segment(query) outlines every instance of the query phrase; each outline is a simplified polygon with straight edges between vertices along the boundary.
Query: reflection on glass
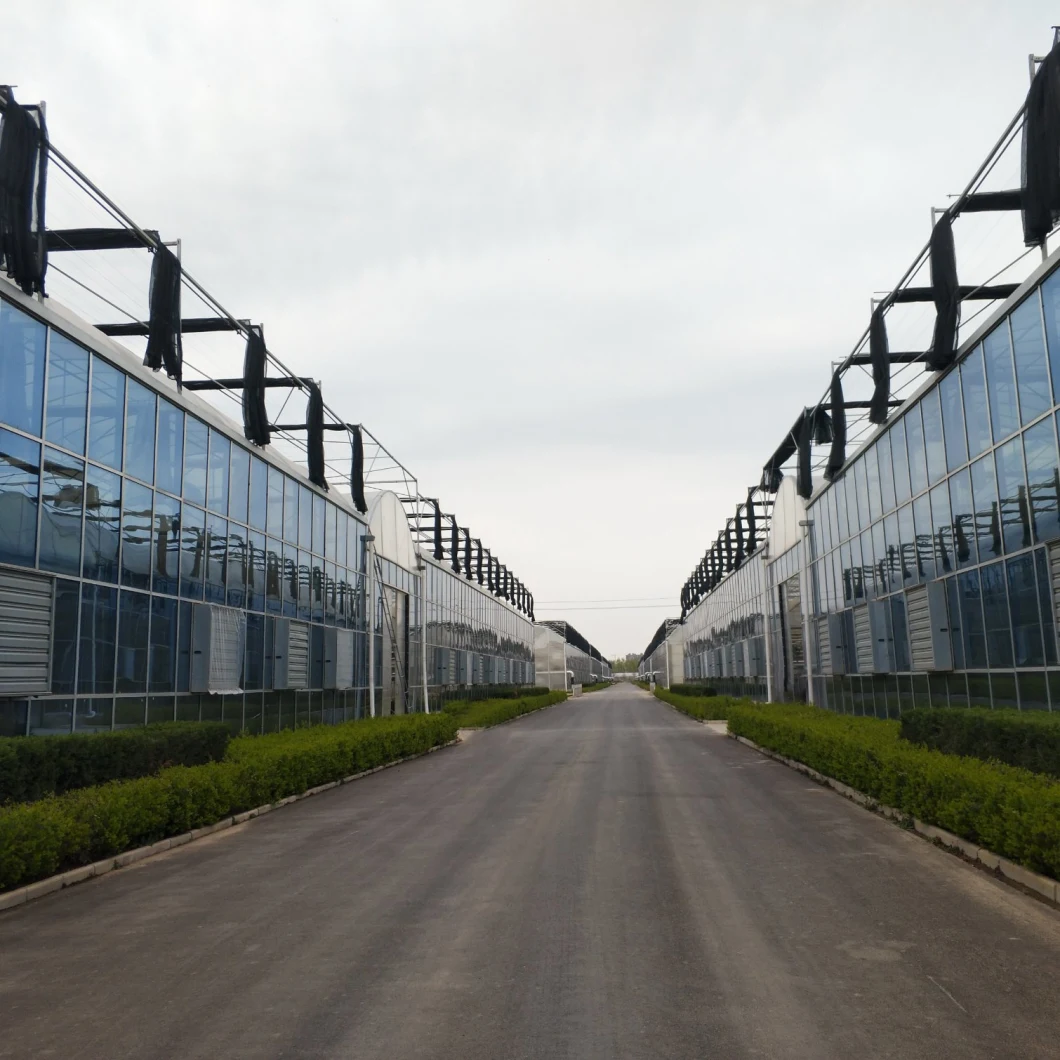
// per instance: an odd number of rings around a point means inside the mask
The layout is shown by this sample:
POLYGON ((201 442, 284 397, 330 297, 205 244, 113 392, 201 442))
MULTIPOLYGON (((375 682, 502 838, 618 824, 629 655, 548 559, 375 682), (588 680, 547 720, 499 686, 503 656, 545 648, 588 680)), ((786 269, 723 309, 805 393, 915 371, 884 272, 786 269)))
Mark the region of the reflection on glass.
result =
POLYGON ((280 541, 269 537, 267 541, 265 581, 266 601, 266 608, 270 613, 277 614, 281 612, 284 589, 283 584, 284 570, 283 547, 280 541))
POLYGON ((150 649, 149 662, 149 690, 153 692, 173 692, 174 683, 177 643, 177 600, 160 597, 152 597, 151 604, 150 649))
POLYGON ((228 514, 229 480, 229 469, 231 458, 231 444, 229 439, 217 431, 210 429, 210 447, 208 469, 208 492, 207 505, 210 510, 224 515, 228 514))
POLYGON ((50 343, 45 436, 47 441, 84 455, 87 415, 89 354, 86 350, 53 330, 50 343))
POLYGON ((152 587, 155 592, 177 596, 179 586, 179 565, 181 541, 180 519, 181 511, 181 502, 158 491, 155 496, 153 542, 152 587))
POLYGON ((227 589, 227 602, 230 607, 246 607, 246 600, 249 558, 248 553, 247 530, 233 522, 229 522, 229 529, 226 579, 227 589))
POLYGON ((5 301, 0 301, 0 422, 39 437, 41 433, 44 384, 46 331, 45 326, 5 301))
POLYGON ((971 473, 973 496, 975 507, 975 528, 979 554, 981 561, 1002 553, 1002 534, 993 459, 988 455, 971 465, 971 473))
POLYGON ((310 550, 312 546, 313 534, 312 520, 313 516, 313 496, 310 490, 305 486, 299 486, 299 510, 298 543, 302 549, 310 550))
POLYGON ((1009 552, 1031 545, 1030 513, 1024 476, 1023 453, 1020 438, 1014 438, 995 451, 996 460, 998 499, 1004 549, 1009 552))
POLYGON ((1019 423, 1012 355, 1007 321, 1003 321, 984 341, 983 345, 987 379, 993 438, 996 443, 1017 429, 1019 423))
POLYGON ((845 477, 849 485, 853 479, 855 503, 848 503, 848 515, 856 514, 851 531, 853 535, 870 524, 870 512, 868 500, 865 461, 859 459, 847 473, 845 477))
POLYGON ((324 577, 323 562, 320 557, 314 556, 312 560, 312 621, 319 622, 324 622, 324 577))
POLYGON ((206 601, 215 603, 224 604, 226 599, 226 579, 228 532, 228 520, 208 512, 206 523, 206 566, 204 592, 206 601))
POLYGON ((1023 437, 1026 462, 1031 523, 1036 541, 1048 541, 1060 537, 1060 525, 1058 521, 1058 503, 1060 499, 1060 473, 1053 419, 1049 418, 1026 431, 1023 437))
POLYGON ((145 483, 153 483, 155 434, 156 430, 156 396, 153 391, 130 379, 127 382, 124 467, 126 474, 136 477, 145 483))
POLYGON ((1035 558, 1039 599, 1039 608, 1042 621, 1046 664, 1051 666, 1057 663, 1057 650, 1053 614, 1053 599, 1049 558, 1045 549, 1037 549, 1033 554, 1035 558))
POLYGON ((931 516, 931 509, 928 495, 923 494, 913 502, 913 512, 916 544, 915 553, 918 574, 921 580, 936 578, 936 569, 933 542, 933 526, 931 516))
POLYGON ((956 566, 961 567, 977 562, 977 546, 976 541, 974 507, 972 498, 971 481, 968 469, 963 469, 949 479, 950 502, 953 528, 953 554, 956 566))
POLYGON ((250 454, 240 446, 232 444, 231 451, 230 484, 229 493, 229 517, 242 523, 248 522, 248 498, 250 467, 250 454))
POLYGON ((88 454, 91 459, 118 470, 122 468, 122 447, 124 431, 125 374, 94 354, 92 358, 89 424, 88 454))
POLYGON ((183 495, 186 500, 200 507, 205 506, 206 500, 208 469, 208 447, 209 431, 205 424, 190 416, 186 420, 186 433, 184 463, 183 495))
POLYGON ((901 418, 893 424, 887 433, 890 439, 892 463, 893 469, 897 504, 901 505, 911 497, 910 488, 909 468, 905 418, 901 418))
POLYGON ((45 446, 41 496, 41 519, 39 564, 42 569, 76 575, 81 571, 81 541, 84 471, 84 461, 45 446))
POLYGON ((947 472, 946 449, 943 432, 939 390, 935 388, 927 392, 921 400, 927 462, 928 478, 931 483, 938 482, 947 472))
POLYGON ((256 457, 251 457, 250 474, 250 496, 248 517, 250 525, 259 531, 265 531, 267 524, 268 478, 268 467, 265 462, 256 457))
POLYGON ((118 562, 119 554, 121 507, 121 476, 91 465, 87 466, 83 577, 102 581, 117 582, 119 574, 118 562))
POLYGON ((179 497, 181 493, 183 457, 184 427, 184 412, 164 399, 159 399, 158 412, 158 433, 155 483, 157 487, 179 497))
POLYGON ((1015 666, 1044 666, 1044 652, 1042 638, 1042 627, 1038 610, 1038 595, 1033 554, 1026 553, 1006 561, 1009 602, 1015 666))
POLYGON ((899 557, 903 584, 908 585, 916 584, 919 579, 919 566, 917 560, 916 535, 914 525, 912 505, 907 504, 898 509, 899 557))
POLYGON ((907 446, 911 494, 915 496, 927 488, 928 480, 921 409, 919 405, 915 405, 903 418, 905 429, 907 446))
POLYGON ((181 521, 180 595, 186 599, 201 600, 203 596, 203 588, 205 563, 206 527, 204 511, 184 502, 182 506, 181 521))
POLYGON ((126 479, 123 492, 122 523, 122 585, 149 590, 151 581, 151 549, 153 490, 126 479))
POLYGON ((941 406, 945 441, 946 465, 950 471, 967 462, 967 446, 965 434, 963 404, 960 386, 960 374, 956 371, 951 371, 939 383, 939 394, 941 406))
POLYGON ((1042 414, 1052 405, 1041 313, 1038 293, 1034 291, 1010 316, 1021 421, 1025 424, 1042 414))
POLYGON ((973 458, 983 452, 991 443, 991 434, 982 347, 980 344, 968 357, 960 368, 961 385, 963 394, 969 456, 973 458))
POLYGON ((123 589, 120 593, 119 608, 116 686, 118 692, 141 692, 146 689, 148 656, 149 602, 151 598, 147 595, 123 589))
POLYGON ((1060 404, 1060 273, 1055 272, 1041 285, 1041 293, 1046 331, 1048 353, 1053 384, 1054 401, 1060 404))
POLYGON ((0 428, 0 562, 29 566, 34 565, 36 550, 36 539, 40 473, 40 444, 9 431, 0 428))
POLYGON ((282 590, 283 614, 287 617, 298 617, 299 593, 299 572, 298 551, 295 545, 285 544, 283 550, 283 571, 282 590))
POLYGON ((1010 622, 1003 561, 999 561, 980 568, 988 666, 995 668, 1013 666, 1013 661, 1010 622))
POLYGON ((265 609, 266 571, 266 540, 263 534, 251 530, 248 535, 247 582, 247 606, 250 610, 261 611, 265 609))
MULTIPOLYGON (((299 488, 295 480, 289 477, 284 477, 284 539, 293 544, 297 544, 299 537, 299 509, 298 502, 299 488)), ((309 547, 309 539, 307 535, 305 547, 309 547)))
POLYGON ((117 589, 82 583, 81 619, 78 674, 78 691, 83 694, 104 693, 113 693, 117 620, 117 589))
POLYGON ((937 577, 954 570, 954 546, 949 501, 948 483, 943 482, 930 491, 935 568, 937 577))
POLYGON ((324 554, 325 524, 325 509, 326 503, 324 498, 314 493, 312 495, 313 519, 312 551, 319 556, 324 554))
POLYGON ((987 667, 986 638, 982 608, 982 599, 979 570, 971 570, 958 575, 959 592, 961 601, 961 620, 964 636, 964 650, 966 665, 969 669, 982 669, 987 667))

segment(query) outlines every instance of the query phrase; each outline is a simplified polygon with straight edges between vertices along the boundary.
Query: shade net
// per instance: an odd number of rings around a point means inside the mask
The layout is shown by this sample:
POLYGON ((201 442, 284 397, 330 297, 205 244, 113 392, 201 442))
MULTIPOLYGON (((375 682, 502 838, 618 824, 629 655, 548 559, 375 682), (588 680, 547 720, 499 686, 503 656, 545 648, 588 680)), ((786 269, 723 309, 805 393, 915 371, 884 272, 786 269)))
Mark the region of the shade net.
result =
POLYGON ((24 107, 16 102, 8 89, 6 105, 0 127, 0 260, 6 273, 26 294, 43 293, 47 266, 45 214, 48 143, 44 116, 37 107, 24 107))

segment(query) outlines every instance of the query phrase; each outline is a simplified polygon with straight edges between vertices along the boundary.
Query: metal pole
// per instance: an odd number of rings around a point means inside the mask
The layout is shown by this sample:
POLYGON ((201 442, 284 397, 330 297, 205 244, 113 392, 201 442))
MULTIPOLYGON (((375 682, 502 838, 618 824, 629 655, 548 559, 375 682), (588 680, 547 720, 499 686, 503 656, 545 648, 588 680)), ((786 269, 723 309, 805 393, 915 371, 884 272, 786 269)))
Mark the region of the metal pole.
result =
POLYGON ((370 717, 376 717, 375 688, 375 584, 374 573, 374 536, 370 531, 365 535, 367 575, 366 622, 368 633, 368 673, 370 717))
POLYGON ((424 713, 430 713, 428 691, 428 674, 427 655, 428 651, 427 636, 427 617, 428 613, 427 598, 428 577, 427 562, 423 557, 419 555, 418 560, 421 565, 421 624, 423 695, 424 713))

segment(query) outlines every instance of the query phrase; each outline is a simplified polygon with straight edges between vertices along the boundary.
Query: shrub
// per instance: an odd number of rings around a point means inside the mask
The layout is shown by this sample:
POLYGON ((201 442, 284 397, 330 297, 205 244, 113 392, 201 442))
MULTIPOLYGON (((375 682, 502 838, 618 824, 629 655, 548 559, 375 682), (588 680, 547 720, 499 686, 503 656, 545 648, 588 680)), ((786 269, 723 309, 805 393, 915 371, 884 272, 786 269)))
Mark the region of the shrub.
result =
POLYGON ((445 713, 454 719, 460 728, 481 728, 496 725, 521 715, 567 700, 568 694, 563 691, 545 691, 535 695, 516 700, 506 700, 467 702, 452 702, 445 707, 445 713))
POLYGON ((918 708, 903 712, 900 724, 900 735, 910 742, 947 753, 1000 762, 1060 778, 1060 718, 1053 714, 1010 710, 993 710, 986 708, 918 708))
POLYGON ((204 722, 167 722, 131 729, 100 733, 42 737, 0 737, 0 803, 29 801, 114 780, 147 776, 171 765, 195 766, 222 759, 231 736, 230 729, 222 723, 204 722))
POLYGON ((711 697, 716 695, 716 690, 708 686, 704 685, 678 683, 670 686, 669 691, 677 695, 690 696, 700 698, 711 697))
POLYGON ((686 714, 698 720, 725 720, 733 703, 748 703, 751 701, 713 694, 703 697, 693 697, 684 693, 677 693, 672 689, 668 690, 657 686, 654 694, 658 698, 686 714))
POLYGON ((599 681, 590 684, 582 685, 582 692, 585 693, 596 691, 611 687, 612 682, 608 681, 599 681))
POLYGON ((455 737, 457 725, 451 717, 441 713, 380 718, 235 739, 230 744, 224 761, 195 766, 174 766, 152 776, 88 787, 33 802, 0 807, 0 889, 8 889, 60 871, 219 821, 226 817, 386 763, 442 745, 455 737))
POLYGON ((1060 783, 1022 769, 942 753, 899 739, 899 722, 833 714, 809 705, 732 705, 729 716, 730 732, 805 764, 864 793, 886 805, 940 827, 1033 870, 1060 878, 1060 783))

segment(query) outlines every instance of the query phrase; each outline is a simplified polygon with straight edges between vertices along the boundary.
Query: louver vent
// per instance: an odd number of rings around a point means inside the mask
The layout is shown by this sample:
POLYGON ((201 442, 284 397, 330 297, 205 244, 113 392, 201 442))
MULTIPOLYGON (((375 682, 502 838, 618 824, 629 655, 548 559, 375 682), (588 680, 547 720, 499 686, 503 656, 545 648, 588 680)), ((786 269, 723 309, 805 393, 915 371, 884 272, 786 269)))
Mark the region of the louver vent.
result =
POLYGON ((0 697, 50 692, 50 683, 54 580, 49 577, 7 569, 0 569, 0 697))
POLYGON ((1054 618, 1054 623, 1060 614, 1060 542, 1054 542, 1048 546, 1048 551, 1050 564, 1054 618))
POLYGON ((952 669, 952 658, 944 586, 937 581, 909 590, 906 595, 907 617, 912 669, 914 672, 952 669))
POLYGON ((246 635, 246 613, 240 610, 206 604, 194 605, 192 625, 190 692, 220 694, 242 692, 241 684, 246 635))
POLYGON ((275 672, 274 687, 278 689, 303 689, 308 687, 309 645, 309 625, 288 619, 275 619, 275 637, 274 660, 275 672))
POLYGON ((832 646, 828 630, 829 615, 822 615, 816 619, 818 647, 821 673, 830 677, 833 673, 832 646))
POLYGON ((873 669, 873 639, 871 633, 868 604, 855 607, 853 616, 855 651, 857 669, 859 673, 871 673, 873 669))
POLYGON ((847 674, 847 659, 846 639, 844 635, 844 615, 848 612, 841 612, 819 616, 817 631, 822 673, 828 676, 847 674))
POLYGON ((325 629, 324 687, 330 689, 347 689, 353 687, 354 651, 354 632, 350 630, 329 627, 325 629))

